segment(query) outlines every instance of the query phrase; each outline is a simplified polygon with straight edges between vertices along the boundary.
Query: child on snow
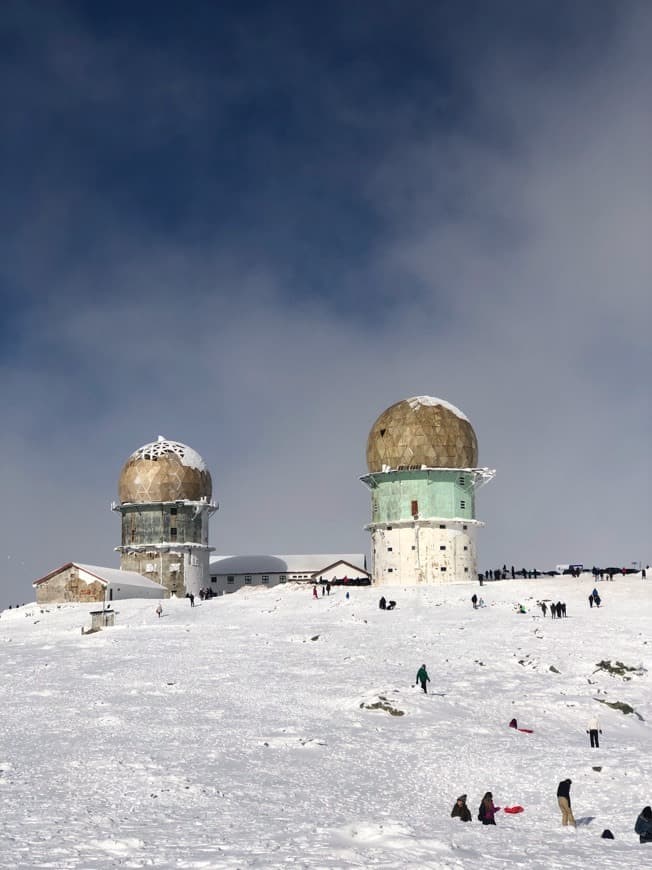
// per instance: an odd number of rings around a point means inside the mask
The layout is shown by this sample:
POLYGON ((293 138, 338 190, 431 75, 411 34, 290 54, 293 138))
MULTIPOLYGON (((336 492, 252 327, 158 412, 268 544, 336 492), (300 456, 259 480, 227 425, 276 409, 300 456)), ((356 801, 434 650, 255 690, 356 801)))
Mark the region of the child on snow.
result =
POLYGON ((463 822, 468 822, 472 821, 472 817, 466 802, 467 796, 464 794, 457 798, 451 812, 451 817, 458 817, 463 822))

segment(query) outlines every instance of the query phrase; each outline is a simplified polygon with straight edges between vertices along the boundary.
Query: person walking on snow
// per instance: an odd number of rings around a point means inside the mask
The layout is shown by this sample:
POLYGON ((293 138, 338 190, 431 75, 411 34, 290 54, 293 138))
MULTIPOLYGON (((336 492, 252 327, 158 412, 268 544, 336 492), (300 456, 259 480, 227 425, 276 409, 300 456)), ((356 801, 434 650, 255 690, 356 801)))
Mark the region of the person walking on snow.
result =
POLYGON ((156 612, 158 617, 160 618, 163 612, 162 605, 159 603, 156 608, 156 612))
POLYGON ((575 827, 576 823, 571 808, 570 791, 570 787, 572 783, 572 779, 565 779, 559 783, 557 791, 558 804, 562 814, 562 826, 566 826, 570 825, 575 827))
POLYGON ((317 587, 314 584, 313 586, 313 598, 317 599, 318 597, 317 587))
POLYGON ((477 594, 476 596, 475 592, 471 598, 471 600, 473 607, 473 609, 477 609, 477 594))
POLYGON ((588 597, 590 608, 593 608, 594 598, 593 594, 590 594, 588 597))
POLYGON ((478 817, 483 825, 495 825, 495 813, 501 808, 494 805, 491 792, 486 792, 482 800, 479 809, 478 817))
POLYGON ((416 678, 415 686, 420 683, 422 688, 423 692, 427 694, 427 682, 430 681, 425 664, 423 664, 417 673, 416 678))

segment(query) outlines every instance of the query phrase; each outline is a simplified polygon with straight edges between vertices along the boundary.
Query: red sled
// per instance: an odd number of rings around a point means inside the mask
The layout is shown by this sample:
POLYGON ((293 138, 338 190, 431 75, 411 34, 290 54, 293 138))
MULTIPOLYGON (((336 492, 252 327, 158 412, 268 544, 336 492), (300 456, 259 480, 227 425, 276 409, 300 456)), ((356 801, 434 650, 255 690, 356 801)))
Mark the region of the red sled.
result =
POLYGON ((524 811, 523 807, 519 805, 514 805, 516 806, 508 807, 504 807, 504 811, 505 813, 514 814, 520 813, 524 811))
POLYGON ((521 728, 516 729, 520 732, 525 733, 530 733, 528 734, 534 733, 533 730, 534 729, 521 728))

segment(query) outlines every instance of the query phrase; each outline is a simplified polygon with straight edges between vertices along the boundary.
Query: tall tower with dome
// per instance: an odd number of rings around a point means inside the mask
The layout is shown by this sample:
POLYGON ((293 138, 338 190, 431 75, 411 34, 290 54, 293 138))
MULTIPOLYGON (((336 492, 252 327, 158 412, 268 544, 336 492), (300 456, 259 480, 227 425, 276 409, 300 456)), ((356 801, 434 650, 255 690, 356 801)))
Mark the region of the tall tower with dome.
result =
POLYGON ((427 585, 477 580, 476 530, 485 524, 475 518, 475 493, 479 487, 494 477, 495 470, 478 467, 478 448, 476 435, 467 417, 457 408, 444 400, 428 396, 419 396, 399 401, 384 411, 374 423, 368 437, 366 452, 368 473, 360 479, 371 489, 371 521, 367 527, 372 535, 371 569, 374 582, 380 585, 427 585))
POLYGON ((121 546, 115 548, 121 555, 120 569, 136 572, 165 586, 169 594, 184 595, 188 593, 198 594, 200 589, 210 585, 209 556, 213 548, 209 546, 209 517, 218 507, 212 500, 212 479, 204 461, 196 451, 184 444, 159 436, 157 441, 142 446, 127 459, 121 471, 119 481, 119 502, 112 507, 121 514, 122 526, 121 546))

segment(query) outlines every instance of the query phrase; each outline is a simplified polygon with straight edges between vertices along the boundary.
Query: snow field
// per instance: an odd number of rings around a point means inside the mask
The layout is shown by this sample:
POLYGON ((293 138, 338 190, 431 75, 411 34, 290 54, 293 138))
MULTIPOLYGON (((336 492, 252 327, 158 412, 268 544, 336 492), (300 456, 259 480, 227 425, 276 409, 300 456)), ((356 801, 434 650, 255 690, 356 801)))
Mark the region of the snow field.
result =
POLYGON ((650 777, 651 592, 647 582, 634 576, 601 585, 603 608, 589 610, 587 598, 594 580, 559 578, 423 589, 395 589, 396 611, 378 610, 379 591, 372 588, 334 589, 331 596, 313 601, 308 588, 294 586, 246 590, 190 608, 186 600, 165 601, 161 620, 152 601, 116 601, 116 627, 82 637, 88 609, 80 605, 41 608, 34 604, 2 613, 0 624, 0 671, 2 678, 0 867, 103 868, 112 867, 259 868, 497 868, 640 867, 648 855, 632 830, 637 813, 652 800, 650 777), (481 797, 489 789, 499 807, 520 803, 526 812, 515 816, 498 813, 496 828, 481 826, 475 818, 481 797), (558 780, 570 776, 577 831, 562 830, 555 795, 558 780), (544 599, 566 601, 567 620, 543 619, 535 602, 544 599), (453 801, 465 792, 475 821, 466 825, 449 817, 453 801), (600 750, 590 750, 585 728, 592 713, 600 715, 603 732, 600 750), (427 697, 413 685, 417 668, 425 661, 432 679, 427 697), (642 670, 619 676, 595 668, 602 659, 642 670), (595 699, 628 703, 644 720, 605 706, 595 699), (530 736, 506 727, 512 717, 536 732, 530 736), (476 590, 489 606, 474 612, 469 598, 476 590), (614 831, 614 842, 599 839, 605 826, 614 831), (364 707, 377 702, 404 715, 364 707), (527 615, 514 613, 515 602, 526 604, 527 615))

